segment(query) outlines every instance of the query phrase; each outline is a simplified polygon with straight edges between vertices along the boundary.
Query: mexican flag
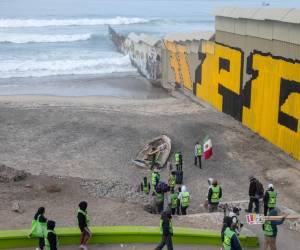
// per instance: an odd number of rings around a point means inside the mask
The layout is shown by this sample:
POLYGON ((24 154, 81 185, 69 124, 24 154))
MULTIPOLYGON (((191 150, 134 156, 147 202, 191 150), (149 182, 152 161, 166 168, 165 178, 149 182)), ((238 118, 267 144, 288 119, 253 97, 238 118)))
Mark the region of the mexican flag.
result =
POLYGON ((209 136, 206 136, 204 140, 203 147, 203 152, 204 158, 205 160, 209 159, 212 155, 213 151, 212 150, 212 142, 209 136))

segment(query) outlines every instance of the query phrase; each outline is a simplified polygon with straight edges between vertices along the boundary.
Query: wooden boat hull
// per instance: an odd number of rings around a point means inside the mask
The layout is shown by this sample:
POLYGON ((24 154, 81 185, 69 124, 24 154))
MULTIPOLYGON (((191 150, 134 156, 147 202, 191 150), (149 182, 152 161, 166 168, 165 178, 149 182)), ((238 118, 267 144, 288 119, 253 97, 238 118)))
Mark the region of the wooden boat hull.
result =
POLYGON ((156 148, 158 156, 157 163, 158 163, 160 168, 164 167, 169 157, 171 150, 171 140, 168 136, 164 135, 159 136, 153 139, 144 146, 142 150, 138 153, 136 158, 132 161, 136 166, 150 169, 151 167, 151 163, 152 163, 150 155, 153 147, 156 148))

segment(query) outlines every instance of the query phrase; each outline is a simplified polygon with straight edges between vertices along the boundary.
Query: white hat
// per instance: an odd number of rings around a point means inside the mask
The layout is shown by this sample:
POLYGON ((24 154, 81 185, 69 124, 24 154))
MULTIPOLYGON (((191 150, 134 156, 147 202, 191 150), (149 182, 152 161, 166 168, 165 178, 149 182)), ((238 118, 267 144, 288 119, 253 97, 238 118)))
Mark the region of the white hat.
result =
POLYGON ((268 184, 268 189, 273 188, 274 188, 273 184, 269 183, 271 184, 268 184))

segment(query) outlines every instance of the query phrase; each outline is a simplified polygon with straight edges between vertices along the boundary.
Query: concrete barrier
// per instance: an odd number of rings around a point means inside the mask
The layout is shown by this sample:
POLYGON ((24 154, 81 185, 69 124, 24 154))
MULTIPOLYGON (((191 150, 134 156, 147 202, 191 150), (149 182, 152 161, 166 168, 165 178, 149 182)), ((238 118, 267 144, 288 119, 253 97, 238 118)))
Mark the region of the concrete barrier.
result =
MULTIPOLYGON (((112 226, 110 227, 92 227, 91 229, 93 236, 90 242, 92 244, 109 244, 132 243, 159 243, 161 236, 158 227, 130 226, 112 226)), ((188 245, 192 244, 207 245, 221 245, 220 233, 215 231, 211 231, 188 228, 174 228, 173 244, 181 244, 188 245)), ((10 230, 8 231, 0 231, 0 249, 4 249, 28 247, 33 247, 37 245, 37 239, 33 238, 28 238, 29 230, 10 230)), ((80 235, 80 231, 76 228, 58 228, 56 231, 59 238, 59 245, 71 245, 78 244, 80 235)), ((243 247, 257 247, 259 243, 257 236, 246 236, 242 235, 239 238, 243 247)))

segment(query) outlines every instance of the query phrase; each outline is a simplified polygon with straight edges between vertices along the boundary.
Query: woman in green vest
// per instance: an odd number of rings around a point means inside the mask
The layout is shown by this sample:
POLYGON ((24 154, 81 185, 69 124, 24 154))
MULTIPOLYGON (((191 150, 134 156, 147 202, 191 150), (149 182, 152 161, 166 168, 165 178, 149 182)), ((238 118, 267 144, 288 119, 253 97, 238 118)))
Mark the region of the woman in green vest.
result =
POLYGON ((87 207, 88 205, 86 201, 82 201, 79 203, 78 214, 77 212, 78 225, 81 232, 80 245, 80 247, 78 248, 82 249, 87 250, 87 246, 86 245, 89 239, 90 239, 92 235, 90 230, 89 229, 89 225, 90 221, 87 212, 87 207))
POLYGON ((47 219, 45 216, 45 209, 44 207, 40 207, 37 211, 32 221, 32 225, 31 232, 29 236, 30 237, 38 237, 39 239, 39 247, 36 249, 39 250, 43 250, 45 245, 44 236, 46 232, 47 228, 47 219))

